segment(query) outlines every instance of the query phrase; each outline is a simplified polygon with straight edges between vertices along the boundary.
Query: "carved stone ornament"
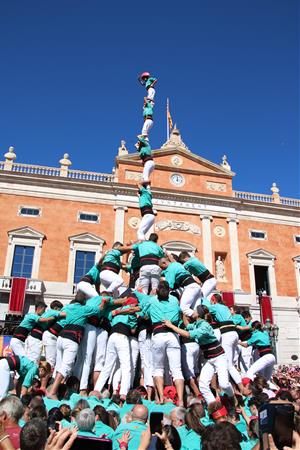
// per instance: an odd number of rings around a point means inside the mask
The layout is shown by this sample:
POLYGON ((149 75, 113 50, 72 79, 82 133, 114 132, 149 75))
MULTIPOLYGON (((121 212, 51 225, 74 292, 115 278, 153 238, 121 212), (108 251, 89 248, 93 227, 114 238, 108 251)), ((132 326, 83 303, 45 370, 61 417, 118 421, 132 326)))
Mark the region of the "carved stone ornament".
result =
POLYGON ((142 179, 142 174, 141 172, 127 171, 125 173, 125 179, 128 180, 141 181, 142 179))
POLYGON ((214 230, 214 234, 218 237, 224 237, 226 233, 225 228, 221 226, 217 225, 218 226, 215 226, 214 230))
POLYGON ((219 183, 208 181, 207 180, 206 185, 208 190, 220 192, 226 192, 226 184, 223 183, 219 183))
POLYGON ((183 161, 181 157, 177 155, 174 155, 171 159, 172 164, 175 166, 181 166, 183 163, 183 161))
POLYGON ((167 220, 161 220, 155 224, 155 229, 159 231, 165 231, 172 230, 189 232, 190 233, 199 235, 202 233, 201 232, 200 228, 196 225, 188 222, 183 221, 167 220))
POLYGON ((139 227, 141 219, 137 217, 131 217, 128 221, 129 226, 134 229, 137 229, 139 227))

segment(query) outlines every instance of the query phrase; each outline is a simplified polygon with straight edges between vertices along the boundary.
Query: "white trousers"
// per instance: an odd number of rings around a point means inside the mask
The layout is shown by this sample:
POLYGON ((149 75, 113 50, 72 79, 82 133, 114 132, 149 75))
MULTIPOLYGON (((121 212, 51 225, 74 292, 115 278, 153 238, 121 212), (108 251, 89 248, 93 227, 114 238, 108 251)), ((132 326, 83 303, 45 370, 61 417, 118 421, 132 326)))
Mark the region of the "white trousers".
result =
POLYGON ((240 374, 236 368, 234 367, 233 362, 237 347, 239 339, 238 334, 236 331, 232 331, 225 333, 221 334, 221 343, 225 353, 228 364, 228 370, 230 375, 236 384, 242 383, 242 379, 240 374))
POLYGON ((40 340, 30 335, 26 338, 25 345, 25 355, 26 355, 28 359, 32 360, 34 362, 38 363, 40 359, 42 350, 42 340, 40 340))
POLYGON ((113 293, 114 297, 116 298, 117 296, 122 294, 127 288, 122 277, 114 272, 110 270, 104 270, 100 272, 100 280, 106 291, 113 293))
POLYGON ((97 381, 94 389, 101 392, 104 386, 110 375, 116 361, 119 359, 121 372, 121 380, 120 395, 126 395, 130 387, 131 373, 131 367, 129 355, 130 355, 130 345, 129 338, 123 334, 117 333, 113 333, 109 338, 107 344, 105 363, 103 368, 97 381))
POLYGON ((264 376, 264 378, 268 381, 270 380, 276 360, 275 361, 275 356, 272 354, 266 354, 258 359, 250 368, 247 372, 246 377, 247 377, 253 380, 255 375, 259 373, 264 376))
POLYGON ((152 345, 153 367, 153 377, 157 376, 164 377, 165 359, 167 357, 171 373, 173 380, 183 379, 181 367, 181 352, 180 348, 179 337, 175 334, 171 332, 164 333, 159 333, 152 336, 152 345))
POLYGON ((46 360, 51 366, 53 369, 55 366, 56 361, 57 341, 57 337, 47 330, 43 333, 43 339, 42 339, 45 351, 45 356, 46 360))
POLYGON ((8 363, 6 359, 2 359, 1 361, 0 359, 0 401, 7 396, 9 388, 10 382, 10 369, 8 363))
POLYGON ((78 344, 74 342, 69 339, 59 336, 57 340, 57 354, 55 370, 56 374, 58 372, 65 377, 71 375, 74 364, 78 351, 78 344))
POLYGON ((243 366, 241 367, 242 371, 242 373, 247 372, 247 371, 250 367, 252 363, 252 355, 253 347, 251 346, 246 347, 248 348, 242 347, 241 348, 241 355, 243 359, 243 362, 246 368, 246 370, 245 371, 243 366))
POLYGON ((144 294, 148 294, 150 287, 150 290, 156 290, 158 286, 160 278, 161 270, 159 266, 154 264, 150 265, 146 265, 141 267, 140 270, 139 283, 139 287, 141 287, 142 291, 144 294))
POLYGON ((214 328, 216 329, 212 329, 214 330, 214 335, 215 333, 216 339, 219 341, 217 342, 221 342, 221 333, 219 328, 214 328))
POLYGON ((199 373, 198 368, 198 364, 200 348, 196 342, 186 342, 181 347, 181 357, 182 369, 185 380, 188 380, 196 377, 196 373, 199 373))
POLYGON ((216 400, 210 388, 210 383, 213 377, 214 373, 217 373, 219 385, 222 390, 230 397, 234 395, 232 387, 229 381, 229 377, 228 373, 226 357, 224 353, 222 355, 215 357, 217 358, 208 359, 202 368, 200 375, 199 382, 199 389, 205 400, 208 404, 216 400))
MULTIPOLYGON (((137 363, 139 352, 139 346, 137 338, 133 337, 129 337, 130 345, 130 361, 131 369, 130 386, 132 389, 134 381, 137 363)), ((118 360, 116 367, 116 370, 113 376, 112 383, 114 392, 118 389, 119 385, 121 382, 122 375, 119 362, 118 360)))
POLYGON ((149 137, 148 136, 148 134, 153 125, 153 120, 151 119, 146 119, 144 122, 142 129, 141 135, 149 137))
POLYGON ((146 238, 146 234, 150 229, 153 225, 155 220, 155 216, 152 214, 146 214, 142 217, 139 228, 137 232, 137 239, 140 240, 145 240, 146 238))
POLYGON ((105 330, 101 328, 97 328, 96 339, 96 351, 94 354, 95 357, 94 362, 94 372, 101 372, 104 366, 105 361, 106 351, 108 336, 108 332, 105 330))
POLYGON ((200 287, 197 283, 192 283, 184 287, 182 295, 180 301, 180 308, 185 315, 190 316, 194 313, 194 308, 196 307, 197 301, 200 303, 201 288, 200 287))
POLYGON ((92 298, 99 295, 96 290, 94 285, 91 284, 85 281, 80 281, 77 285, 77 291, 79 291, 83 293, 87 299, 92 298))
POLYGON ((79 346, 75 364, 74 366, 73 373, 80 381, 80 390, 85 390, 88 386, 89 376, 91 371, 91 367, 93 358, 93 353, 96 346, 96 327, 88 323, 87 322, 85 329, 83 337, 81 342, 79 346))
POLYGON ((147 92, 147 99, 153 101, 155 96, 155 89, 152 87, 150 87, 147 92))
POLYGON ((25 342, 22 341, 17 338, 12 337, 11 341, 10 342, 10 346, 15 356, 25 356, 25 342))
POLYGON ((209 294, 216 288, 217 282, 215 278, 213 277, 214 278, 210 278, 203 283, 201 289, 202 295, 204 298, 208 297, 209 294))
POLYGON ((150 181, 150 177, 153 171, 154 171, 155 165, 153 160, 149 160, 145 162, 143 169, 143 180, 144 182, 148 182, 150 181))
POLYGON ((147 335, 147 330, 145 329, 139 333, 138 338, 139 349, 141 360, 141 366, 143 370, 144 380, 144 385, 145 387, 149 386, 153 386, 152 369, 152 362, 151 341, 151 337, 147 335))

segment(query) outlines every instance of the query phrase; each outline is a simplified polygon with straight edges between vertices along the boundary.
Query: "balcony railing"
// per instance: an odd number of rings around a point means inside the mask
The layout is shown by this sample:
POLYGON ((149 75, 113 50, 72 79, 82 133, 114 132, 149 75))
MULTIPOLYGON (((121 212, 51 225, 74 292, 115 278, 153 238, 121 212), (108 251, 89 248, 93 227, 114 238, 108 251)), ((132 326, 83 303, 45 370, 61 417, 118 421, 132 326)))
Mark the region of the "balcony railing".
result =
POLYGON ((249 192, 237 191, 233 191, 235 197, 239 199, 248 200, 258 202, 270 203, 279 204, 296 207, 300 207, 300 200, 291 198, 281 197, 280 196, 276 197, 274 195, 270 195, 254 193, 249 192))
MULTIPOLYGON (((45 291, 45 286, 43 281, 34 279, 29 279, 28 278, 25 292, 26 294, 37 295, 42 295, 45 291)), ((6 293, 5 292, 9 293, 11 289, 13 277, 7 277, 3 276, 5 277, 0 277, 0 292, 6 293)))

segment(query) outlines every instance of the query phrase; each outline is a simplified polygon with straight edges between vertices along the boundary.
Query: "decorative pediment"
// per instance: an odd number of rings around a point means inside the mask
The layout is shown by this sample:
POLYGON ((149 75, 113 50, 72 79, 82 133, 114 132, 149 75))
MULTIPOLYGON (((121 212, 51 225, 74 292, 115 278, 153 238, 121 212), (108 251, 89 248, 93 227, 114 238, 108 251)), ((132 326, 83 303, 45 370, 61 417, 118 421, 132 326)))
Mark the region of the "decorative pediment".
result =
POLYGON ((272 260, 276 259, 276 256, 273 254, 261 248, 258 249, 252 252, 247 253, 246 255, 248 258, 263 259, 267 259, 272 260))
POLYGON ((69 241, 73 243, 75 242, 78 243, 97 244, 101 245, 101 246, 105 244, 105 240, 104 240, 98 236, 92 233, 86 232, 87 233, 83 233, 75 235, 69 237, 69 241))
POLYGON ((20 228, 19 228, 8 231, 8 235, 10 239, 15 238, 20 238, 27 239, 38 240, 42 241, 46 236, 42 233, 30 227, 22 227, 20 228))

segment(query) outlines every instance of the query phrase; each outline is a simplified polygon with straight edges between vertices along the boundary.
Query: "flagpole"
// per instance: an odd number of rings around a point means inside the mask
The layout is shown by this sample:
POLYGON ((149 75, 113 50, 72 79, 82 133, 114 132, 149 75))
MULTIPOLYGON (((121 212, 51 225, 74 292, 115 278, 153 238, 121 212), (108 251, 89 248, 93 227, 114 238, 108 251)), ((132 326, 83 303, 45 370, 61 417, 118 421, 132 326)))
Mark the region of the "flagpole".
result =
POLYGON ((169 139, 169 98, 167 98, 167 109, 166 113, 167 127, 167 142, 169 139))

